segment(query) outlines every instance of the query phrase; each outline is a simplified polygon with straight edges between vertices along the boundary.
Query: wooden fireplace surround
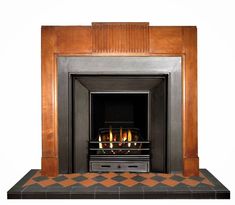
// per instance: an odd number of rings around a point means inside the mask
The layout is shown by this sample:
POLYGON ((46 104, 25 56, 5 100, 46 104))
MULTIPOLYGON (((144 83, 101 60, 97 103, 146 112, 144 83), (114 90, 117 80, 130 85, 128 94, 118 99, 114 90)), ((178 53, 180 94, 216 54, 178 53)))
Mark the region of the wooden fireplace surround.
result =
POLYGON ((182 59, 182 100, 183 150, 183 175, 188 176, 199 175, 198 141, 197 136, 197 31, 195 26, 149 26, 149 23, 92 23, 92 26, 42 26, 42 55, 42 130, 42 175, 55 176, 59 174, 58 155, 58 107, 57 96, 58 90, 57 67, 56 60, 58 56, 157 56, 180 56, 182 59))

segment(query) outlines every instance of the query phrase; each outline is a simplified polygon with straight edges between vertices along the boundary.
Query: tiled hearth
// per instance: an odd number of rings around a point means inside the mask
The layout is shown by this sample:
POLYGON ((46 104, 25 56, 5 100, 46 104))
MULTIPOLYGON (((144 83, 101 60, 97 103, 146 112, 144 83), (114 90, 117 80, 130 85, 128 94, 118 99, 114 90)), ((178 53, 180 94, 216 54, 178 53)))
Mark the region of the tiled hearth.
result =
POLYGON ((114 199, 137 198, 143 199, 172 198, 180 198, 184 199, 193 198, 212 198, 210 199, 226 198, 230 198, 230 193, 210 172, 205 169, 201 169, 198 177, 193 176, 191 177, 185 177, 180 174, 141 173, 131 173, 127 172, 119 173, 115 173, 111 172, 107 173, 87 173, 65 174, 54 177, 48 177, 42 176, 39 170, 30 170, 8 193, 8 198, 13 199, 44 199, 48 198, 81 199, 81 198, 88 199, 93 199, 98 198, 103 199, 107 198, 114 199))

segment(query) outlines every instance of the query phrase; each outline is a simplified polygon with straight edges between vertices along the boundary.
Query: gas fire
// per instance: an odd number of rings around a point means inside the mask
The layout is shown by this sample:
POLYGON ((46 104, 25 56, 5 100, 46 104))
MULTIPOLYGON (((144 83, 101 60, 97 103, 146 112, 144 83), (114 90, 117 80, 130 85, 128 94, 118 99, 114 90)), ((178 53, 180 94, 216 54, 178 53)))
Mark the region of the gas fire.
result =
POLYGON ((100 150, 101 149, 106 147, 107 149, 107 144, 110 149, 114 148, 115 143, 117 145, 115 146, 122 147, 126 145, 130 148, 132 144, 135 146, 137 145, 136 141, 138 141, 139 137, 135 132, 133 134, 131 128, 124 128, 124 130, 121 126, 119 130, 115 129, 113 130, 111 126, 107 131, 109 132, 100 133, 98 136, 99 146, 100 150), (133 143, 131 143, 132 141, 133 143))
POLYGON ((142 141, 140 135, 139 129, 137 128, 121 128, 123 127, 117 128, 112 128, 111 126, 108 128, 102 128, 99 130, 99 134, 97 139, 98 143, 98 147, 100 151, 99 153, 106 154, 110 154, 114 155, 119 154, 132 154, 136 152, 141 148, 142 144, 140 141, 142 141))

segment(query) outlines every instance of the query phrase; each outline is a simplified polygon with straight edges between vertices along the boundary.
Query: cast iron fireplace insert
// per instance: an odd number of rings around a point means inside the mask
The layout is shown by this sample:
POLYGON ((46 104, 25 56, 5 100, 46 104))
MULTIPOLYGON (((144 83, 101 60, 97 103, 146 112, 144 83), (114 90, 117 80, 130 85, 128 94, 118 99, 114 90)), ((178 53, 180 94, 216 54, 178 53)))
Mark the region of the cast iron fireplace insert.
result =
POLYGON ((167 102, 167 75, 146 76, 142 75, 141 76, 127 75, 123 76, 113 75, 71 75, 72 83, 71 87, 72 97, 72 124, 73 136, 72 141, 74 152, 73 156, 75 160, 79 155, 83 157, 73 161, 73 170, 79 169, 79 171, 88 170, 91 172, 110 172, 108 171, 122 172, 126 171, 133 172, 148 172, 155 169, 160 165, 162 170, 166 170, 166 128, 167 110, 166 106, 167 102), (85 138, 84 134, 78 134, 80 129, 83 129, 83 122, 77 120, 82 116, 86 117, 88 113, 89 119, 89 126, 88 131, 89 135, 89 139, 85 138), (82 102, 85 98, 89 105, 89 111, 83 114, 84 108, 82 102), (164 159, 161 165, 158 156, 156 155, 161 155, 164 159), (161 139, 165 143, 159 148, 160 143, 157 142, 161 139), (86 141, 89 145, 81 147, 81 143, 86 141), (86 95, 81 91, 85 88, 87 88, 86 95), (81 166, 81 161, 83 161, 84 166, 81 166), (159 133, 153 133, 155 129, 159 133))
POLYGON ((181 59, 176 57, 59 57, 58 62, 58 108, 59 160, 59 173, 107 172, 122 172, 126 171, 133 172, 155 172, 166 173, 182 171, 182 123, 181 113, 182 109, 181 105, 181 59))

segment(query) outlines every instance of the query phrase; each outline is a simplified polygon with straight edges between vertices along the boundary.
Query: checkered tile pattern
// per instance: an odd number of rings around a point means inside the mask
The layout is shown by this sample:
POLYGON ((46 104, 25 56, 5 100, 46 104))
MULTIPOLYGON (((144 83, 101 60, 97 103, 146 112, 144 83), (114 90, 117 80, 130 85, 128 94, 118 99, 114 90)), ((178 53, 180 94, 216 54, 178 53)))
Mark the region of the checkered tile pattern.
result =
POLYGON ((56 177, 52 178, 46 177, 41 175, 40 171, 37 171, 22 187, 28 187, 37 185, 42 188, 46 188, 52 186, 58 185, 63 187, 80 186, 87 188, 91 187, 95 185, 101 185, 108 188, 119 186, 130 188, 136 186, 153 187, 164 186, 169 187, 184 186, 191 187, 195 187, 199 185, 214 186, 212 182, 200 172, 200 175, 196 177, 195 176, 191 177, 185 177, 181 174, 171 174, 149 173, 130 173, 126 172, 122 173, 112 173, 114 172, 106 173, 86 173, 66 174, 60 175, 56 177))

